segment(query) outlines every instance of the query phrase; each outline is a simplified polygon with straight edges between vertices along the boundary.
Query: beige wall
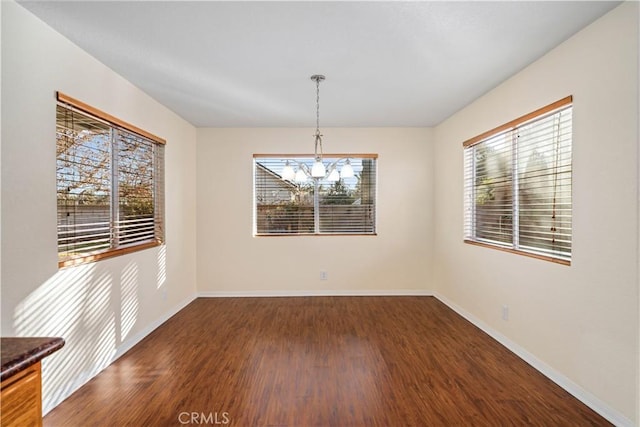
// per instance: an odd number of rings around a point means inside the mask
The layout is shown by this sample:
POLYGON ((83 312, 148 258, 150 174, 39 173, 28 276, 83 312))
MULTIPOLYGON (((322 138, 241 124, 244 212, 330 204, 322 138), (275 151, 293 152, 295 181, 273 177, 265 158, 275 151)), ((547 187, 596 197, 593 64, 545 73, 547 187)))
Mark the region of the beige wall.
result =
POLYGON ((309 153, 313 148, 312 129, 199 129, 197 139, 197 224, 198 290, 205 294, 224 294, 425 293, 430 291, 432 224, 432 183, 433 179, 431 130, 427 129, 406 128, 352 129, 339 128, 323 129, 326 153, 379 153, 378 165, 377 236, 277 237, 252 237, 252 154, 257 153, 309 153), (328 281, 319 281, 320 269, 328 273, 328 281))
POLYGON ((504 336, 583 390, 582 397, 589 400, 594 397, 604 403, 603 410, 624 415, 620 422, 640 421, 637 405, 639 311, 638 300, 638 2, 622 5, 443 123, 435 129, 435 211, 434 280, 438 294, 455 306, 504 336), (462 141, 559 99, 574 95, 573 134, 573 259, 570 267, 464 244, 462 227, 463 201, 462 141), (510 306, 509 321, 501 320, 501 305, 510 306))
POLYGON ((195 295, 195 128, 159 104, 46 25, 15 3, 2 1, 2 182, 2 335, 62 336, 68 341, 62 350, 45 361, 43 372, 45 412, 90 378, 195 295), (166 246, 78 267, 58 270, 56 239, 55 152, 55 90, 63 92, 166 139, 166 246))

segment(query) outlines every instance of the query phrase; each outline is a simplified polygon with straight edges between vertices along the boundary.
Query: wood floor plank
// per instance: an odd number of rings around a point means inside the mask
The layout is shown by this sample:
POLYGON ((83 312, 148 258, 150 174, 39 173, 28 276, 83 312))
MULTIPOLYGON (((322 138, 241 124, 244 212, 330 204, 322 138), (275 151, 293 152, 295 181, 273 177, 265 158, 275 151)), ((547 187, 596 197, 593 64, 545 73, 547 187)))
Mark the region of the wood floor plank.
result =
POLYGON ((44 426, 179 426, 196 414, 198 424, 239 426, 336 427, 361 426, 400 427, 421 426, 603 426, 611 424, 433 297, 279 297, 275 298, 208 298, 195 300, 48 414, 44 420, 44 426))

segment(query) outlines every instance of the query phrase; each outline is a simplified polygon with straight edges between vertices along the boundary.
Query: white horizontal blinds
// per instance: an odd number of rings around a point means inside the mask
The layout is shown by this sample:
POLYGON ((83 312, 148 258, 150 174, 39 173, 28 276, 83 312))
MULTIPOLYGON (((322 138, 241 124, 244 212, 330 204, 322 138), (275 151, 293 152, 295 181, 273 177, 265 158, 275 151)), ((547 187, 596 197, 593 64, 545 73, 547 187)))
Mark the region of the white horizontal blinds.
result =
POLYGON ((464 168, 465 218, 464 225, 465 239, 568 262, 571 257, 571 220, 572 216, 571 183, 572 109, 570 96, 551 105, 501 127, 493 135, 489 132, 465 143, 464 156, 464 168))
MULTIPOLYGON (((254 160, 254 233, 260 235, 317 234, 375 234, 376 160, 373 156, 349 158, 355 176, 342 178, 336 182, 325 179, 316 181, 304 174, 301 169, 311 170, 314 162, 313 156, 281 157, 255 155, 254 160), (288 163, 298 173, 296 179, 282 179, 283 170, 288 163), (316 216, 315 205, 318 211, 316 216)), ((325 166, 338 161, 336 174, 346 162, 346 157, 324 157, 325 166)))
POLYGON ((313 162, 313 158, 297 159, 267 158, 255 158, 254 177, 255 181, 254 190, 255 212, 255 230, 257 234, 308 234, 314 232, 314 185, 312 181, 300 182, 291 181, 282 179, 282 171, 287 161, 294 165, 299 162, 311 168, 313 162))
POLYGON ((56 135, 57 207, 58 250, 60 259, 66 259, 110 248, 110 202, 111 192, 110 161, 111 129, 107 124, 65 107, 58 105, 56 113, 56 135))
POLYGON ((474 208, 467 220, 473 223, 473 227, 467 226, 466 228, 472 231, 472 238, 499 244, 510 244, 513 240, 513 217, 512 138, 510 133, 501 133, 471 147, 468 151, 472 159, 471 165, 467 165, 467 175, 473 178, 466 183, 471 186, 466 189, 474 203, 474 208))
POLYGON ((164 140, 131 126, 135 131, 122 127, 128 124, 58 93, 59 102, 56 112, 58 231, 59 266, 63 266, 134 250, 135 246, 153 244, 164 241, 164 140))
POLYGON ((560 110, 520 127, 516 130, 518 149, 519 231, 518 249, 548 254, 560 258, 570 259, 571 249, 571 224, 572 212, 571 185, 572 107, 568 106, 560 110))
POLYGON ((116 173, 118 184, 117 210, 114 220, 114 237, 117 246, 127 246, 143 242, 155 240, 155 214, 154 187, 154 142, 121 129, 117 129, 114 142, 115 152, 114 165, 117 165, 116 173))
POLYGON ((153 179, 154 191, 154 227, 155 239, 161 243, 165 241, 165 177, 165 144, 153 144, 154 164, 153 172, 154 171, 153 179))
POLYGON ((473 239, 475 227, 475 203, 474 180, 475 156, 475 151, 472 146, 463 150, 464 176, 463 182, 464 190, 464 200, 463 204, 464 212, 464 239, 469 240, 473 239))
MULTIPOLYGON (((344 178, 334 182, 324 180, 320 180, 319 214, 319 225, 321 233, 345 234, 375 234, 376 190, 376 158, 354 158, 350 160, 355 175, 351 178, 344 178)), ((329 163, 338 159, 324 159, 329 163)))

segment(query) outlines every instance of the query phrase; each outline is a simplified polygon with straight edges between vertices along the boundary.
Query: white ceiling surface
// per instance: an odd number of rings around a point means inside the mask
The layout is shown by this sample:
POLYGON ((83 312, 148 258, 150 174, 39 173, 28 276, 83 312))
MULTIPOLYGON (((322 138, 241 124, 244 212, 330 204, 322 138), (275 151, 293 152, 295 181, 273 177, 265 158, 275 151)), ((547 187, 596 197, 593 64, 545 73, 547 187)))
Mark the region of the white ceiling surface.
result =
POLYGON ((194 125, 200 127, 315 127, 315 83, 310 80, 311 74, 324 73, 328 79, 320 85, 321 127, 420 126, 436 125, 523 68, 618 4, 614 2, 575 1, 566 2, 256 2, 20 1, 22 5, 102 62, 194 125))

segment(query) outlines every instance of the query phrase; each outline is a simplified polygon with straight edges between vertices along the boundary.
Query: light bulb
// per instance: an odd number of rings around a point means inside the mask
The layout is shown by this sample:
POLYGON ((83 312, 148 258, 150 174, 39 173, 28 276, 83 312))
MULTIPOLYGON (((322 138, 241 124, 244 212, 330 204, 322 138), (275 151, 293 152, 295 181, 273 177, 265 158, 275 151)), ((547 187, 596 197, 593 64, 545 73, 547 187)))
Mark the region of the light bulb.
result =
POLYGON ((339 181, 340 177, 340 176, 337 169, 334 168, 329 175, 327 179, 327 180, 331 182, 335 182, 339 181))
POLYGON ((293 168, 289 163, 288 160, 283 168, 281 175, 283 180, 287 180, 292 181, 295 177, 295 172, 293 168))
POLYGON ((341 169, 340 174, 341 178, 350 178, 354 176, 354 172, 349 160, 350 159, 347 159, 344 166, 341 169))
POLYGON ((315 163, 313 165, 311 172, 312 177, 317 178, 322 178, 325 176, 326 170, 324 165, 320 159, 316 159, 315 163))

